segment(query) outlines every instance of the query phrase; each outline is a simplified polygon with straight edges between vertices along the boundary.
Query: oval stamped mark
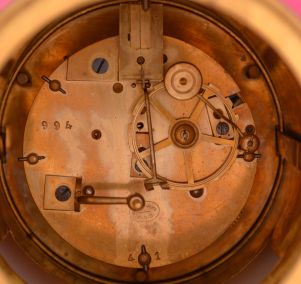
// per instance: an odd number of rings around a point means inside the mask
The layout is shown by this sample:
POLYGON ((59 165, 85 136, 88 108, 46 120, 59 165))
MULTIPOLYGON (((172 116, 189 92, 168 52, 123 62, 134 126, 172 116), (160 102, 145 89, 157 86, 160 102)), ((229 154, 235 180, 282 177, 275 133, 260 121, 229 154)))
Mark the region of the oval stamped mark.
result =
POLYGON ((133 220, 137 221, 138 222, 146 222, 154 220, 158 216, 160 212, 160 208, 157 203, 151 201, 147 201, 145 204, 145 206, 142 210, 138 211, 131 211, 132 213, 133 220))

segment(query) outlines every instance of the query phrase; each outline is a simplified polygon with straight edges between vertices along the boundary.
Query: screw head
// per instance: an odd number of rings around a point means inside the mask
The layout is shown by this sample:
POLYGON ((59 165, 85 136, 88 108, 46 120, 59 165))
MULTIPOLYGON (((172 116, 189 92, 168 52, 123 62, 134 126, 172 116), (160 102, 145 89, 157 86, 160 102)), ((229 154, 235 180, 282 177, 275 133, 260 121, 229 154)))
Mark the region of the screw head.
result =
POLYGON ((246 133, 249 134, 254 134, 255 132, 255 127, 252 125, 247 125, 245 129, 246 133))
POLYGON ((253 153, 259 148, 260 142, 259 138, 254 134, 245 134, 240 140, 240 144, 239 142, 240 148, 240 149, 248 153, 253 153))
POLYGON ((58 187, 55 192, 55 196, 58 201, 63 202, 68 201, 71 196, 71 191, 69 187, 64 185, 62 185, 58 187))
POLYGON ((140 265, 149 265, 151 262, 151 257, 149 253, 145 252, 146 253, 141 253, 138 257, 138 261, 140 265))
POLYGON ((140 194, 136 193, 128 197, 128 206, 129 206, 131 210, 136 211, 142 210, 143 209, 145 205, 145 201, 143 197, 140 194))
POLYGON ((228 123, 222 121, 218 123, 216 127, 216 130, 219 135, 224 135, 228 134, 230 129, 228 123))
POLYGON ((51 90, 55 92, 59 91, 61 89, 61 85, 60 81, 56 80, 52 80, 49 82, 49 86, 50 90, 51 90))
POLYGON ((95 73, 99 74, 103 74, 107 72, 109 67, 109 65, 108 61, 104 58, 95 58, 92 64, 92 68, 95 73))
POLYGON ((243 159, 247 162, 252 162, 255 158, 255 154, 253 153, 251 153, 245 152, 243 156, 243 159))
POLYGON ((33 165, 38 163, 39 161, 39 156, 35 153, 30 153, 27 157, 27 161, 28 163, 33 165))

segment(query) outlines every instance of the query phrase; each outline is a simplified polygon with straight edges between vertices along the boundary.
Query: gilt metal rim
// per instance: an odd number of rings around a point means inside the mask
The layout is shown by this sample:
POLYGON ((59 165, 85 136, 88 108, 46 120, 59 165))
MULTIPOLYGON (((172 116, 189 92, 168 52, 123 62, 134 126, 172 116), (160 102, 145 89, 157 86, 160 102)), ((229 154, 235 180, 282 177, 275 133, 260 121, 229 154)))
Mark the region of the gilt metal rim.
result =
MULTIPOLYGON (((291 44, 296 52, 287 52, 284 47, 280 47, 277 44, 277 39, 268 36, 269 31, 262 26, 260 27, 254 22, 259 20, 251 17, 247 17, 248 24, 262 34, 286 60, 293 71, 301 84, 301 71, 298 65, 298 61, 294 57, 298 50, 301 50, 301 43, 298 37, 300 36, 300 30, 296 24, 296 21, 289 20, 289 24, 286 25, 287 30, 290 31, 291 39, 288 37, 288 45, 291 44)), ((195 3, 199 3, 210 6, 213 5, 215 8, 220 9, 224 12, 229 13, 238 17, 242 17, 244 9, 243 5, 236 6, 235 4, 230 5, 229 1, 213 1, 204 1, 194 1, 195 3), (226 8, 225 2, 227 2, 227 6, 226 8)), ((280 5, 273 3, 273 1, 251 1, 243 1, 255 6, 261 5, 260 2, 263 3, 261 8, 263 12, 268 10, 271 6, 275 8, 275 14, 281 13, 282 17, 276 21, 277 23, 283 25, 283 19, 288 18, 289 13, 282 11, 280 5)), ((58 11, 56 13, 52 18, 48 17, 44 19, 45 23, 64 14, 65 12, 73 10, 87 4, 99 3, 99 1, 92 1, 78 0, 63 7, 58 11)), ((20 46, 24 43, 25 39, 24 37, 18 39, 20 43, 12 42, 7 44, 0 56, 0 65, 3 66, 6 60, 11 57, 10 51, 15 49, 15 47, 20 46)), ((275 184, 275 188, 273 196, 271 196, 271 201, 273 201, 280 181, 278 178, 275 184)), ((8 13, 15 13, 17 8, 13 7, 1 18, 5 20, 5 16, 7 17, 8 13)), ((7 35, 6 33, 0 33, 0 42, 7 42, 5 39, 7 35)), ((10 22, 2 25, 3 29, 7 26, 16 24, 16 21, 12 20, 10 22)), ((38 30, 34 30, 24 34, 30 38, 38 30)), ((279 172, 279 176, 280 178, 283 168, 283 163, 280 161, 279 172)), ((266 207, 266 213, 270 209, 272 202, 266 207)), ((61 1, 56 1, 55 5, 59 3, 58 8, 62 5, 61 1)), ((102 4, 98 4, 97 9, 101 6, 110 5, 103 3, 102 4)), ((121 1, 111 1, 110 3, 120 3, 121 1)), ((169 1, 161 1, 167 5, 169 1)), ((29 5, 29 7, 34 9, 34 5, 29 5)), ((247 19, 244 18, 240 18, 243 22, 247 19)), ((16 210, 14 215, 18 218, 16 210)), ((2 170, 2 183, 3 179, 3 167, 2 170)), ((187 277, 186 280, 192 279, 191 277, 187 277)), ((28 11, 24 11, 24 14, 29 13, 28 11)), ((22 220, 20 217, 19 220, 22 224, 22 220)), ((26 230, 26 226, 22 227, 27 231, 26 230)), ((65 24, 67 20, 62 23, 65 24)), ((122 1, 123 2, 130 2, 128 1, 122 1)), ((42 23, 41 26, 45 26, 42 23)), ((281 121, 281 115, 279 120, 281 121)), ((181 279, 182 282, 185 279, 181 279)), ((84 12, 79 13, 83 14, 84 12)), ((282 126, 281 122, 280 126, 282 126)))

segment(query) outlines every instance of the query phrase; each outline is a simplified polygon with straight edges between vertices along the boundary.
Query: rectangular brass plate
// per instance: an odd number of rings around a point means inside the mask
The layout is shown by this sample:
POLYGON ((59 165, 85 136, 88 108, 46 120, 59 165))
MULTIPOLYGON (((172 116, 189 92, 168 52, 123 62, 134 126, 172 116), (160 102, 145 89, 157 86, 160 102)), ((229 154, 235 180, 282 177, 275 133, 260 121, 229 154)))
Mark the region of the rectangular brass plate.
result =
POLYGON ((67 73, 66 77, 67 81, 106 81, 110 82, 118 80, 118 62, 117 58, 118 54, 118 37, 113 37, 102 41, 100 46, 99 44, 95 44, 88 49, 84 49, 81 51, 79 56, 71 56, 67 61, 67 73), (97 58, 102 58, 108 61, 109 66, 107 72, 100 74, 94 72, 92 68, 93 61, 97 58))
POLYGON ((141 80, 141 67, 137 62, 137 58, 141 56, 145 58, 145 62, 143 65, 144 77, 149 80, 159 81, 163 80, 163 9, 161 4, 152 4, 148 11, 144 11, 140 4, 120 4, 120 22, 119 31, 120 35, 119 52, 119 80, 141 80))
POLYGON ((80 179, 76 177, 51 175, 46 175, 45 178, 44 204, 44 206, 43 206, 45 210, 57 210, 70 211, 74 211, 74 199, 76 188, 77 180, 80 179), (55 195, 56 190, 59 186, 63 186, 62 185, 68 186, 71 191, 71 195, 70 198, 66 201, 58 201, 55 195))

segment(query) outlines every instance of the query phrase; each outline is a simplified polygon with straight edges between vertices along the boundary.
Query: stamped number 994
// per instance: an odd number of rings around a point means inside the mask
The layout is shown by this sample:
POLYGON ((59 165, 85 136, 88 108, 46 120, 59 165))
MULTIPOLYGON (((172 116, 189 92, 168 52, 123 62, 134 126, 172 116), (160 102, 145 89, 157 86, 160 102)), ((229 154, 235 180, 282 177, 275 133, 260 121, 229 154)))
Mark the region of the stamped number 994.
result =
POLYGON ((64 122, 54 121, 53 123, 51 122, 43 121, 42 120, 41 125, 44 130, 51 129, 59 130, 64 128, 65 129, 70 129, 71 131, 72 127, 72 126, 69 121, 64 122))

